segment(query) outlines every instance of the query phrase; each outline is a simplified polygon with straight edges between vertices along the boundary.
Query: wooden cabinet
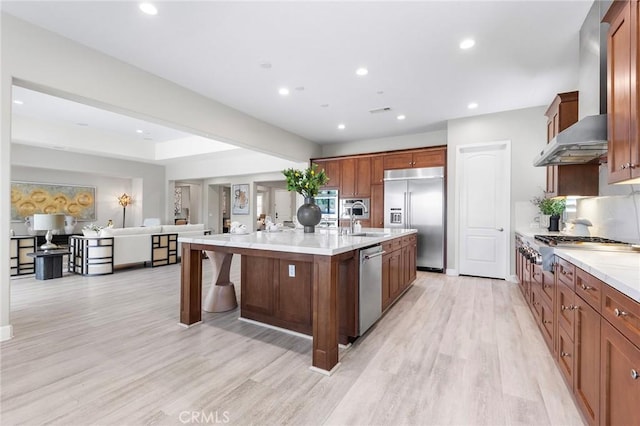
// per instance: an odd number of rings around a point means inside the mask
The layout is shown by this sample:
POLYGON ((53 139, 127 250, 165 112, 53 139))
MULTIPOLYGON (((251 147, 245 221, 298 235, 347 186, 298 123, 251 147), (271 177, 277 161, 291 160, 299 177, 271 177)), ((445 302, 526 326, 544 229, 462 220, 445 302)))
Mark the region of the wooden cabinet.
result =
POLYGON ((575 400, 586 422, 591 425, 640 425, 640 365, 640 304, 569 262, 559 257, 555 259, 555 275, 543 270, 539 265, 531 264, 519 249, 523 242, 516 238, 516 272, 523 293, 546 342, 554 353, 561 375, 572 392, 575 400), (549 306, 549 297, 553 303, 549 306))
POLYGON ((340 161, 340 197, 371 197, 371 157, 356 157, 354 158, 346 158, 340 161))
POLYGON ((317 164, 319 169, 324 169, 326 174, 329 179, 326 185, 323 186, 323 188, 339 189, 341 184, 341 166, 339 160, 328 160, 316 159, 311 162, 317 164))
POLYGON ((375 184, 371 186, 370 211, 370 226, 374 228, 384 228, 384 184, 375 184))
POLYGON ((600 372, 600 346, 601 332, 600 323, 601 319, 600 314, 580 297, 576 297, 574 344, 574 378, 573 389, 576 400, 589 424, 594 425, 599 424, 600 372))
MULTIPOLYGON (((598 196, 598 164, 576 164, 578 165, 547 166, 546 195, 550 197, 573 195, 598 196)), ((547 142, 551 141, 556 135, 578 121, 578 91, 557 94, 545 114, 547 118, 547 142)))
POLYGON ((600 424, 613 425, 636 425, 640 424, 640 369, 640 348, 629 341, 615 328, 606 321, 602 321, 600 388, 600 424))
POLYGON ((608 179, 610 184, 640 177, 640 137, 639 133, 640 119, 640 99, 637 81, 640 76, 638 67, 640 48, 640 13, 638 0, 615 1, 605 16, 603 20, 610 23, 607 42, 608 116, 608 179))
POLYGON ((431 167, 435 167, 444 166, 446 163, 446 148, 442 148, 430 148, 391 154, 386 154, 384 157, 384 170, 431 167))
POLYGON ((384 180, 384 155, 376 155, 371 157, 371 185, 383 184, 384 180))
POLYGON ((416 277, 417 253, 417 236, 414 234, 385 242, 382 246, 385 253, 382 259, 382 309, 385 310, 409 287, 416 277))

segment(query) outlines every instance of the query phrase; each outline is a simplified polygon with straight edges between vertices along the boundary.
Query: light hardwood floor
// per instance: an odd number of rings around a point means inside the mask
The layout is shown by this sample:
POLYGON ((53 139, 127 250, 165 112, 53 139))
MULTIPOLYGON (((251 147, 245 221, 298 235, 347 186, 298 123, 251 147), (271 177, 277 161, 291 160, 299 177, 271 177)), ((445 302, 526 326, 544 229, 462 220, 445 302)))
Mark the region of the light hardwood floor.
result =
MULTIPOLYGON (((331 378, 310 371, 311 341, 237 320, 239 312, 204 314, 202 324, 186 330, 178 325, 180 265, 165 267, 127 270, 103 277, 84 277, 66 274, 62 279, 40 281, 30 278, 12 279, 12 321, 16 338, 1 344, 1 424, 116 425, 158 424, 163 425, 199 424, 314 425, 419 425, 584 424, 516 286, 503 281, 418 272, 417 282, 366 336, 340 354, 341 366, 331 378)), ((232 279, 239 289, 239 262, 234 260, 232 279)), ((206 287, 212 274, 206 260, 204 266, 206 287)))

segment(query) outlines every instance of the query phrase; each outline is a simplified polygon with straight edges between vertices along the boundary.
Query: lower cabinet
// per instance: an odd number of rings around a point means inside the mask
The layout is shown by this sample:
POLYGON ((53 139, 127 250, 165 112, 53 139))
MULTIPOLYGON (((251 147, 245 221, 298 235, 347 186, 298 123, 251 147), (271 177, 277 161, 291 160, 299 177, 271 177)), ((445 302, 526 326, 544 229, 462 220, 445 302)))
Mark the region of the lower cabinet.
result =
POLYGON ((600 402, 600 424, 613 425, 640 425, 640 348, 634 345, 612 326, 607 321, 603 320, 602 325, 601 354, 600 387, 601 391, 600 402))
MULTIPOLYGON (((288 258, 280 258, 275 251, 272 257, 243 255, 241 259, 241 317, 306 334, 311 336, 313 323, 312 313, 313 291, 313 262, 305 258, 293 256, 288 258)), ((338 282, 338 306, 339 328, 338 333, 339 343, 346 344, 356 338, 358 331, 358 302, 357 251, 339 254, 337 266, 338 282)))
POLYGON ((600 314, 579 297, 577 297, 575 315, 575 342, 574 347, 575 357, 573 390, 576 400, 589 424, 594 425, 599 423, 600 371, 601 318, 600 314))
POLYGON ((414 234, 383 243, 383 249, 385 253, 382 259, 382 311, 386 309, 403 293, 416 278, 417 254, 417 236, 414 234))
POLYGON ((541 271, 540 266, 530 263, 516 248, 516 270, 521 289, 544 338, 555 358, 562 376, 572 393, 585 421, 590 425, 640 425, 640 331, 640 304, 607 285, 588 273, 563 259, 556 259, 555 282, 551 283, 550 273, 541 271))

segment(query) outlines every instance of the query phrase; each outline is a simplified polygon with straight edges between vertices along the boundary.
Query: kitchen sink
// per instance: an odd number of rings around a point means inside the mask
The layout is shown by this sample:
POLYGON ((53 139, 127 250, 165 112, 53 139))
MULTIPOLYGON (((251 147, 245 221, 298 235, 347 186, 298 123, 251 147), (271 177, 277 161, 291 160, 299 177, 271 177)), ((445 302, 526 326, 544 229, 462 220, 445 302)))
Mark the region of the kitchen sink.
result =
POLYGON ((368 237, 376 237, 378 238, 390 236, 390 234, 382 232, 361 232, 357 233, 354 233, 350 234, 351 236, 368 237))

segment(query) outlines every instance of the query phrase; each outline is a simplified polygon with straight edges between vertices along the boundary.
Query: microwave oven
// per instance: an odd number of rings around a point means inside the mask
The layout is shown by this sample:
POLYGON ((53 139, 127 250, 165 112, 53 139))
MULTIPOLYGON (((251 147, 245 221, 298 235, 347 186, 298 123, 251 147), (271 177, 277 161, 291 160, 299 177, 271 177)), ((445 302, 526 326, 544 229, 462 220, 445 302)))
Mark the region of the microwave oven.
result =
POLYGON ((340 213, 340 217, 346 219, 352 216, 357 219, 369 219, 370 201, 368 198, 345 198, 340 200, 341 208, 340 213), (352 205, 358 201, 360 202, 367 208, 363 208, 361 204, 358 204, 355 206, 352 205))

